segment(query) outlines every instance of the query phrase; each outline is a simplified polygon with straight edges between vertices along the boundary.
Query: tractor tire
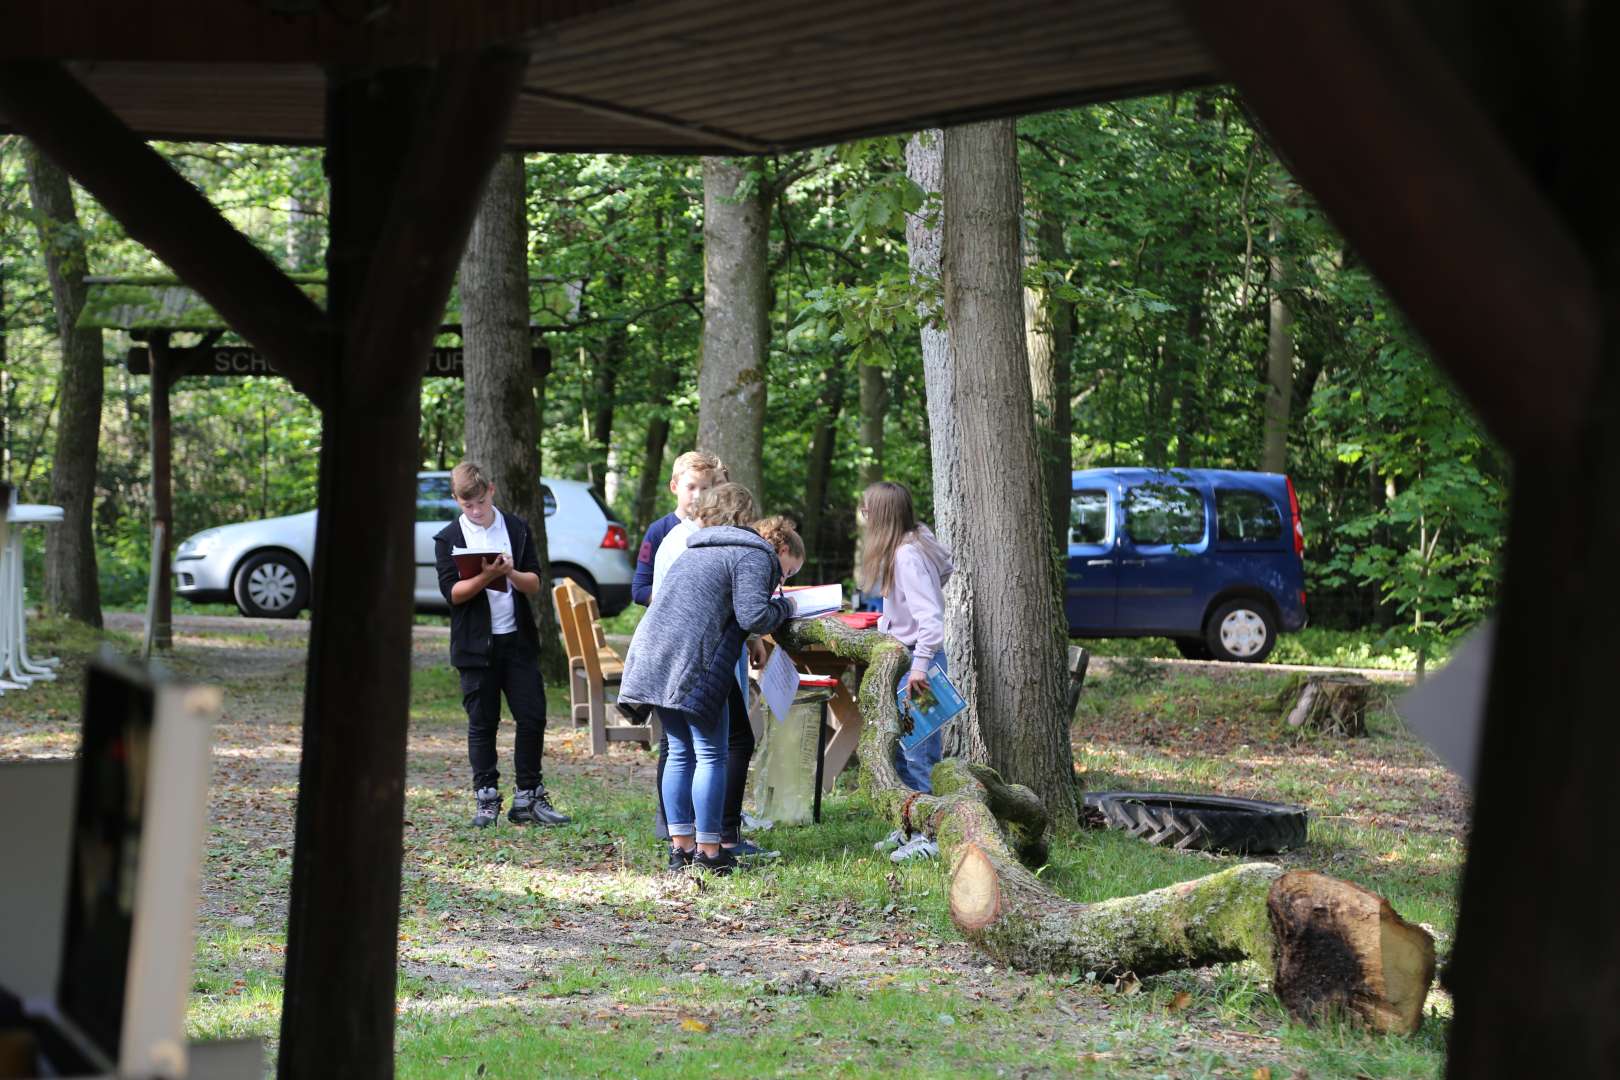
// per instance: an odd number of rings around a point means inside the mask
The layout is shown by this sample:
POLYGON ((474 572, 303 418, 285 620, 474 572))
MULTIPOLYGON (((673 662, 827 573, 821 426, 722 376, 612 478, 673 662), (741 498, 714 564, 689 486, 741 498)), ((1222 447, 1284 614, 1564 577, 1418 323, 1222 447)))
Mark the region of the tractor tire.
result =
POLYGON ((1105 826, 1122 830, 1153 844, 1170 846, 1178 850, 1201 850, 1251 854, 1274 853, 1302 848, 1307 839, 1308 812, 1300 806, 1222 796, 1139 792, 1094 792, 1085 794, 1086 807, 1100 813, 1105 826))

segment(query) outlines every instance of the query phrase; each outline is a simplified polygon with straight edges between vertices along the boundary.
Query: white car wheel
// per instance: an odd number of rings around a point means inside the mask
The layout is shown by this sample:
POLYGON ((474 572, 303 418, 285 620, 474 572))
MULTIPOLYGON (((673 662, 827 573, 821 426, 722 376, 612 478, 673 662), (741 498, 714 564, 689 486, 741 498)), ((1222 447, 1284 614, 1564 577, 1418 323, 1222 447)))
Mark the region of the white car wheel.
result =
POLYGON ((307 603, 308 587, 307 572, 295 556, 280 552, 263 552, 250 557, 239 568, 233 590, 239 608, 243 614, 252 617, 283 618, 295 617, 307 603))
POLYGON ((1276 632, 1273 618, 1263 605, 1252 601, 1233 601, 1221 606, 1212 616, 1206 641, 1215 659, 1250 663, 1262 661, 1270 652, 1275 644, 1276 632))

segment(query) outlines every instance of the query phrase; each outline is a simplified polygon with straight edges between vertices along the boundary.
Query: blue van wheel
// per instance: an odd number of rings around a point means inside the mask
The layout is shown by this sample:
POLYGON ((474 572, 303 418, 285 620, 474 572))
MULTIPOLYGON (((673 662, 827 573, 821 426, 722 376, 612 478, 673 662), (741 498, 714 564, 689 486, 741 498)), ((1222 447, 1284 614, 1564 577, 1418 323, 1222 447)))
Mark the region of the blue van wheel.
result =
POLYGON ((1275 647, 1277 630, 1275 617, 1266 603, 1245 597, 1223 603, 1214 611, 1206 625, 1205 641, 1214 659, 1235 662, 1257 663, 1263 661, 1275 647))

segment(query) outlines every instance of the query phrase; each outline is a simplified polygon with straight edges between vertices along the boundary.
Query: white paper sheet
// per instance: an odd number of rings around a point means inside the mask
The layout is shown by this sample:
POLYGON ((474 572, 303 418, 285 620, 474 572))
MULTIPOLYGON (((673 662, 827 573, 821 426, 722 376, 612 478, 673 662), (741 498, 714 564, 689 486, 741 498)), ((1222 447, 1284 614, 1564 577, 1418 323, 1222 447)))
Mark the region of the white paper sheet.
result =
POLYGON ((784 594, 794 605, 794 618, 805 618, 840 610, 843 601, 842 586, 837 583, 790 590, 785 590, 784 594))
POLYGON ((1478 747, 1483 727, 1487 683, 1494 649, 1494 620, 1486 620, 1455 648, 1450 659, 1442 669, 1400 697, 1395 707, 1411 730, 1428 743, 1442 761, 1471 787, 1475 778, 1478 747))
POLYGON ((793 666, 786 649, 776 646, 759 676, 760 693, 778 721, 785 719, 799 687, 800 675, 793 666))

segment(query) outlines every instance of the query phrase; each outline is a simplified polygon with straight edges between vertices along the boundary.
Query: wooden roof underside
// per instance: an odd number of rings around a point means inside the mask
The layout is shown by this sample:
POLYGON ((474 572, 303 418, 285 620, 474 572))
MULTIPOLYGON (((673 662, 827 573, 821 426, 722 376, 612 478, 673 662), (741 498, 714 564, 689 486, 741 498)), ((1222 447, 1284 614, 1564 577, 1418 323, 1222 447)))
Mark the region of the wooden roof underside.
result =
POLYGON ((151 138, 310 143, 323 140, 324 63, 409 62, 449 50, 512 43, 528 49, 531 59, 508 143, 525 150, 673 153, 767 152, 1164 90, 1212 81, 1213 64, 1172 0, 776 0, 500 1, 439 6, 406 0, 386 8, 383 28, 364 35, 329 14, 272 14, 270 8, 328 10, 344 6, 303 0, 215 0, 205 5, 79 0, 39 0, 0 14, 0 56, 62 58, 134 131, 151 138))

